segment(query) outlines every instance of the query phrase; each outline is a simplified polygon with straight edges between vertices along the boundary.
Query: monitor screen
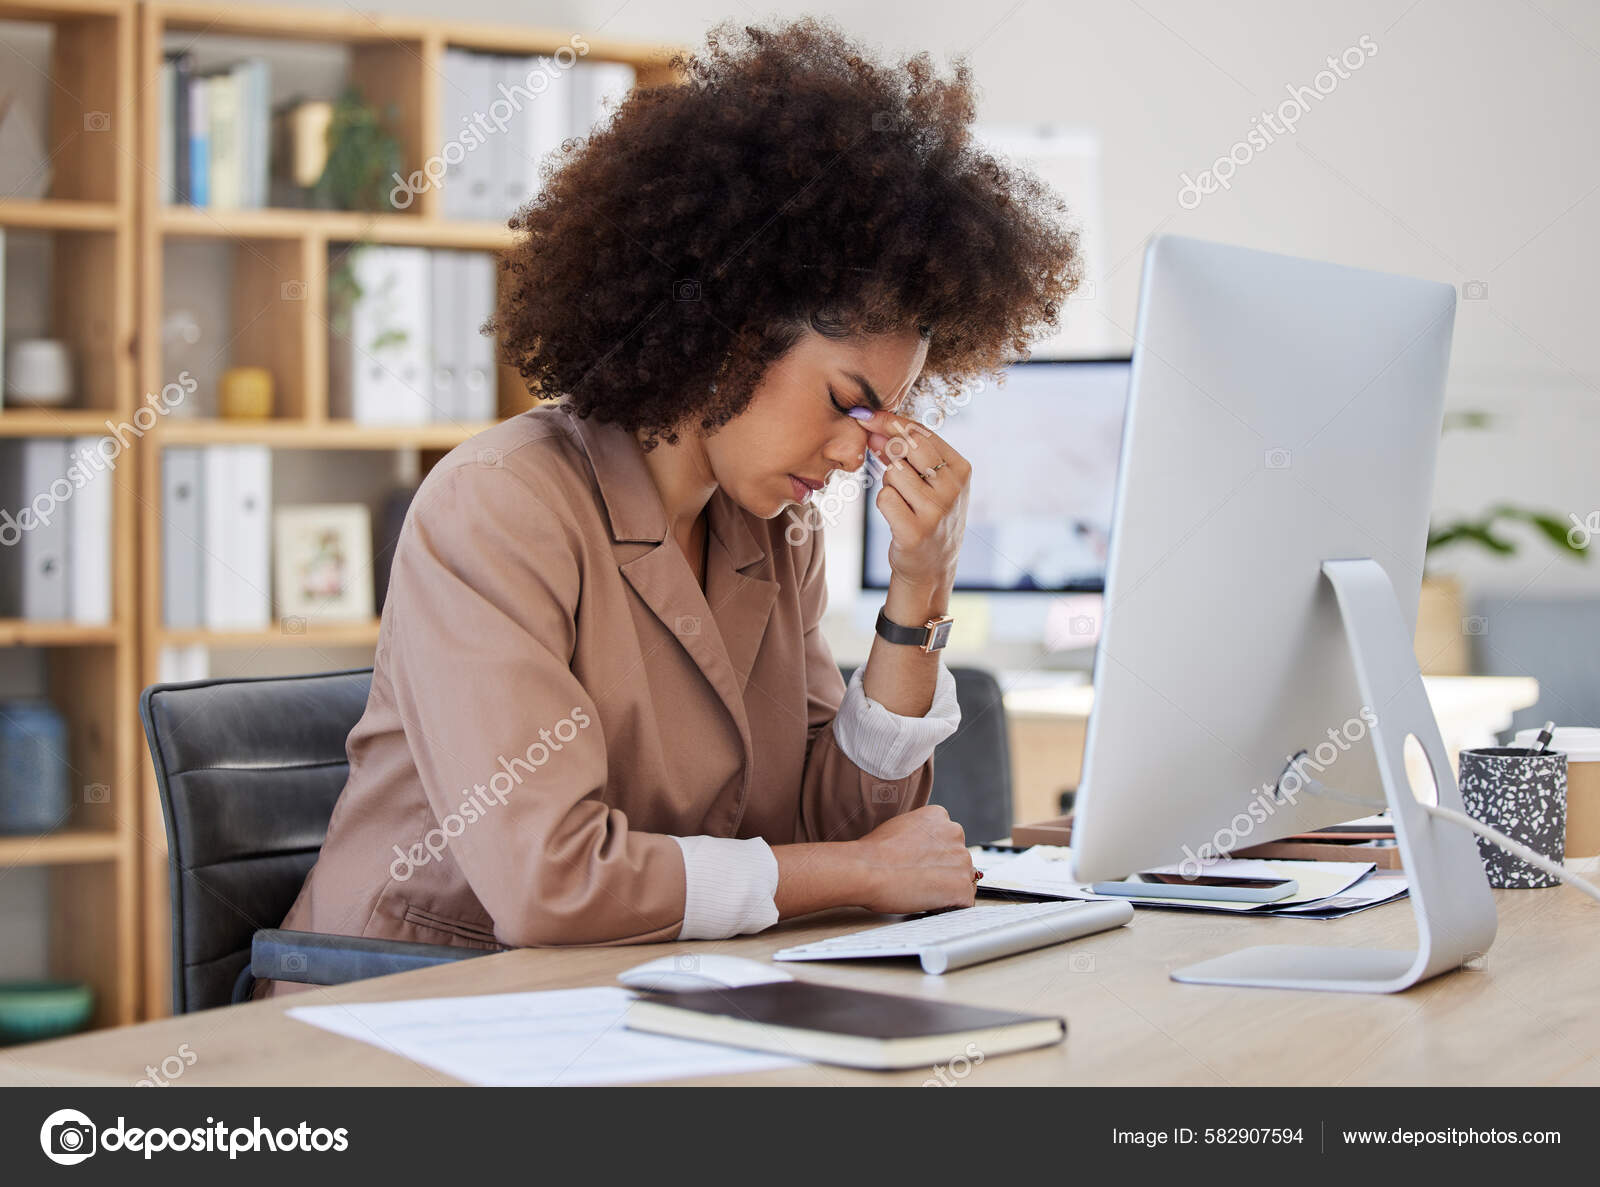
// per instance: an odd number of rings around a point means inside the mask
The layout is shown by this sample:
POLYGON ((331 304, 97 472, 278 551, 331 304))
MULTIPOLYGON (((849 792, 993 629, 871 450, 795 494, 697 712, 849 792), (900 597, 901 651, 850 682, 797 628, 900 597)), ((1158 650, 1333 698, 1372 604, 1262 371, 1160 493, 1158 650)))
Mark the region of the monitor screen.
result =
MULTIPOLYGON (((1102 592, 1130 368, 1129 359, 1022 362, 1006 369, 1003 385, 990 383, 932 427, 972 464, 967 524, 954 588, 968 592, 1102 592)), ((887 556, 891 534, 874 502, 878 483, 874 481, 862 502, 865 510, 863 588, 886 589, 890 573, 887 556)))

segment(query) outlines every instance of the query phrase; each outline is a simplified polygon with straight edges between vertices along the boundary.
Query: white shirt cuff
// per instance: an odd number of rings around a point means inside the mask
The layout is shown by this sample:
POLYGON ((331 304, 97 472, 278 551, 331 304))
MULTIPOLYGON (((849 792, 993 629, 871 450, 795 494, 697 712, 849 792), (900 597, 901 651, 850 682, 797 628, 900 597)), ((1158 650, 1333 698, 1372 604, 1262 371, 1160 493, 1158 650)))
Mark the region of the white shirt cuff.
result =
POLYGON ((684 917, 678 940, 722 939, 762 930, 776 923, 780 916, 774 901, 779 873, 776 859, 764 838, 739 839, 701 835, 673 838, 681 849, 684 863, 686 888, 684 917))
POLYGON ((923 717, 910 717, 894 713, 866 695, 862 685, 865 663, 853 672, 832 726, 839 749, 858 767, 879 779, 896 780, 910 776, 930 758, 938 744, 955 732, 961 722, 954 677, 940 659, 935 692, 929 709, 923 717))

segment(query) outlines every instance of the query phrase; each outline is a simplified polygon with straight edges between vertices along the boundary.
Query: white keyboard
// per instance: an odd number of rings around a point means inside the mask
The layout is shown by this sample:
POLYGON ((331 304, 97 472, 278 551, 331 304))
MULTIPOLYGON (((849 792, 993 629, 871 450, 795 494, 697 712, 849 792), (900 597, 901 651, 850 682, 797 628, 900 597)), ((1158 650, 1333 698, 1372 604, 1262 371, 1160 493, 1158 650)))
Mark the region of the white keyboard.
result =
POLYGON ((918 956, 925 973, 940 974, 985 961, 1067 941, 1126 924, 1133 917, 1133 906, 1125 901, 1053 901, 964 908, 928 915, 775 952, 775 960, 826 960, 918 956))

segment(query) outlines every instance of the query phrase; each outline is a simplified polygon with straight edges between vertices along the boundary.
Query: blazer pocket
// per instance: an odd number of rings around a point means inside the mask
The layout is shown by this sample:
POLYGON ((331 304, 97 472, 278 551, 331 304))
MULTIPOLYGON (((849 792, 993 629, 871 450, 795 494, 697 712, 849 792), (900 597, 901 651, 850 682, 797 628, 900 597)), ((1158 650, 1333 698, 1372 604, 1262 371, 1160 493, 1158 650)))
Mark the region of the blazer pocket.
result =
POLYGON ((405 922, 453 936, 477 946, 498 949, 503 948, 492 932, 481 927, 437 915, 413 904, 407 903, 402 917, 405 922))

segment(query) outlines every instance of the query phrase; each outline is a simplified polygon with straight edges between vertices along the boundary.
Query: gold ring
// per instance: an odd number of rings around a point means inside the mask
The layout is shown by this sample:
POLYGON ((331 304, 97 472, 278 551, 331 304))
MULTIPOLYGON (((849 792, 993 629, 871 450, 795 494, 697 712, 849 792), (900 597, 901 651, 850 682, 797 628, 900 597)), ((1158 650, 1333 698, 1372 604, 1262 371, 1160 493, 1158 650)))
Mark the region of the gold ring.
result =
POLYGON ((932 476, 942 469, 946 467, 948 463, 947 461, 942 461, 924 473, 923 477, 928 480, 931 480, 932 476))

